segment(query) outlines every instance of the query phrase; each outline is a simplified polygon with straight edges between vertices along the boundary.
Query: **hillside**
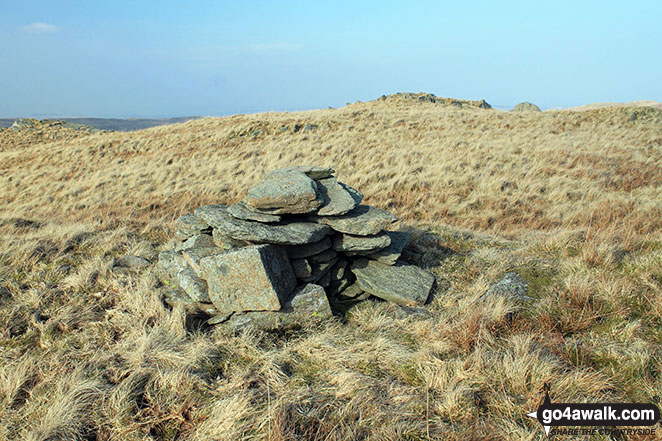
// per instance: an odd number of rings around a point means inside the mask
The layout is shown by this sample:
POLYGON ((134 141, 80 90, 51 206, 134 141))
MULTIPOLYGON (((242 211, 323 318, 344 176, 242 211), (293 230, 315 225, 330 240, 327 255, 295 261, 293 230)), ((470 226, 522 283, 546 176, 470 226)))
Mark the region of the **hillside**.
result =
POLYGON ((545 439, 539 424, 525 415, 537 408, 543 383, 550 382, 554 401, 650 401, 662 388, 659 370, 662 353, 662 110, 642 107, 603 107, 584 111, 502 112, 476 101, 438 98, 428 94, 399 94, 335 109, 205 118, 132 132, 84 132, 55 126, 36 131, 0 131, 0 265, 0 439, 191 440, 310 440, 545 439), (158 253, 174 245, 173 220, 204 204, 236 202, 270 170, 293 164, 316 164, 334 167, 340 180, 364 192, 366 203, 385 208, 400 218, 399 227, 410 230, 420 265, 437 276, 436 292, 424 312, 406 310, 385 302, 369 301, 344 311, 332 320, 277 330, 234 334, 163 302, 163 283, 149 270, 117 271, 120 257, 133 254, 154 262, 158 253), (484 293, 508 272, 517 272, 528 285, 529 302, 484 293))
MULTIPOLYGON (((160 118, 130 118, 126 119, 112 118, 91 118, 81 117, 49 119, 52 121, 59 120, 63 120, 72 124, 91 126, 99 130, 114 131, 134 131, 157 126, 179 123, 199 118, 196 116, 188 117, 160 118)), ((0 120, 0 128, 10 127, 18 118, 5 118, 0 120)))

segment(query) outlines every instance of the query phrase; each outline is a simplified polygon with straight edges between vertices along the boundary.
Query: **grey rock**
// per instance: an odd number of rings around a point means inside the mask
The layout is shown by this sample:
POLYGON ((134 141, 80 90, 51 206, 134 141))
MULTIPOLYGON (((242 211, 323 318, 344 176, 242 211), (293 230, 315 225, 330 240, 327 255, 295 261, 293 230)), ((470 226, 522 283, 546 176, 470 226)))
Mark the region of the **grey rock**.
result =
POLYGON ((155 269, 158 274, 165 279, 163 283, 169 284, 177 281, 176 277, 180 270, 186 268, 182 261, 180 253, 171 250, 162 252, 159 255, 158 261, 155 269))
POLYGON ((316 282, 316 283, 325 288, 329 287, 331 283, 330 271, 326 271, 316 282))
POLYGON ((127 255, 114 260, 113 268, 122 268, 131 271, 139 271, 151 265, 150 261, 144 258, 138 256, 132 255, 127 255))
POLYGON ((290 259, 290 263, 297 278, 306 278, 312 276, 312 269, 309 263, 304 257, 300 259, 290 259))
POLYGON ((331 248, 332 244, 330 237, 323 237, 320 241, 312 243, 292 246, 287 247, 287 253, 289 257, 294 258, 299 258, 308 257, 322 252, 327 249, 331 248))
POLYGON ((380 232, 379 234, 368 236, 358 236, 347 234, 336 234, 333 239, 333 249, 342 252, 356 252, 373 253, 389 246, 391 242, 391 237, 385 232, 380 232))
POLYGON ((303 321, 324 319, 333 316, 323 287, 312 284, 297 287, 291 299, 286 303, 281 311, 249 312, 235 313, 228 319, 223 318, 223 326, 237 332, 245 330, 249 328, 266 330, 275 329, 303 322, 303 321))
POLYGON ((532 103, 528 102, 523 102, 518 104, 513 108, 514 113, 515 112, 541 112, 541 109, 536 105, 532 103))
POLYGON ((364 292, 354 298, 355 301, 361 301, 366 300, 371 297, 371 294, 367 292, 364 292))
POLYGON ((176 235, 180 240, 185 240, 194 235, 199 234, 209 228, 209 225, 207 224, 201 219, 193 214, 188 214, 178 218, 175 223, 176 235))
POLYGON ((314 284, 306 284, 295 289, 292 297, 288 303, 287 307, 297 314, 312 317, 330 317, 332 313, 325 291, 321 286, 314 284))
POLYGON ((200 259, 200 266, 208 285, 209 297, 220 313, 240 311, 277 311, 287 299, 296 285, 295 276, 285 253, 282 248, 270 245, 259 245, 234 250, 200 259))
POLYGON ((176 246, 175 250, 179 251, 186 250, 194 248, 209 247, 215 247, 214 241, 212 235, 208 234, 197 234, 190 237, 176 246))
POLYGON ((223 253, 226 252, 218 247, 212 246, 210 247, 204 247, 188 249, 184 250, 180 252, 182 266, 184 266, 184 263, 189 266, 200 276, 202 276, 202 270, 200 267, 200 261, 202 258, 223 253))
POLYGON ((222 326, 236 332, 241 332, 248 329, 272 330, 287 326, 295 321, 292 313, 277 311, 265 311, 236 313, 232 314, 230 318, 222 322, 222 326))
POLYGON ((361 295, 364 291, 361 287, 358 282, 354 282, 345 288, 345 289, 338 293, 338 294, 342 294, 344 297, 349 298, 355 298, 361 295))
POLYGON ((530 301, 535 299, 528 296, 528 284, 522 279, 520 275, 514 272, 508 272, 501 279, 491 286, 483 296, 499 295, 502 296, 522 300, 530 301))
POLYGON ((216 228, 212 232, 213 241, 216 246, 224 250, 231 250, 251 245, 250 241, 234 239, 226 234, 223 233, 220 229, 216 228))
POLYGON ((328 262, 319 263, 315 263, 311 264, 312 273, 311 276, 302 278, 300 279, 306 282, 315 282, 319 280, 327 274, 335 264, 338 260, 338 257, 328 262))
POLYGON ((249 190, 244 202, 252 208, 272 214, 297 214, 313 212, 321 206, 322 201, 317 192, 317 186, 314 180, 308 177, 305 173, 296 170, 282 171, 270 172, 264 180, 249 190))
POLYGON ((395 216, 379 208, 366 205, 360 205, 353 210, 341 216, 310 216, 310 219, 321 224, 326 225, 339 232, 356 235, 374 235, 385 229, 398 219, 395 216))
POLYGON ((163 300, 168 304, 174 307, 180 304, 185 305, 192 305, 196 303, 195 301, 190 298, 190 297, 180 290, 176 289, 172 289, 167 291, 163 294, 163 300))
POLYGON ((330 269, 331 279, 332 282, 340 280, 344 278, 346 272, 347 264, 347 260, 341 259, 330 269))
POLYGON ((354 277, 350 278, 344 278, 338 281, 330 281, 329 287, 327 288, 327 292, 330 297, 334 297, 339 295, 343 293, 348 287, 354 284, 354 277))
POLYGON ((275 170, 269 173, 270 174, 274 173, 275 174, 285 172, 296 171, 301 172, 305 174, 310 178, 314 180, 324 179, 332 175, 336 171, 331 168, 317 166, 301 165, 297 165, 275 170))
POLYGON ((407 232, 397 231, 391 232, 387 230, 386 234, 390 237, 391 241, 387 247, 375 253, 369 255, 370 258, 389 265, 394 265, 411 239, 411 235, 407 232))
MULTIPOLYGON (((209 302, 206 282, 200 278, 197 272, 188 264, 186 259, 181 253, 173 251, 167 251, 159 254, 159 260, 157 266, 157 273, 164 278, 163 282, 172 289, 180 288, 186 295, 194 301, 205 302, 209 302)), ((206 250, 204 249, 185 250, 184 253, 194 252, 200 250, 206 250)))
POLYGON ((405 306, 412 306, 425 304, 431 292, 435 279, 432 274, 415 266, 399 262, 392 266, 368 259, 360 259, 351 264, 351 270, 356 276, 358 282, 362 289, 377 297, 405 306))
POLYGON ((411 317, 420 318, 424 318, 431 317, 432 313, 427 310, 423 308, 403 306, 404 305, 397 305, 397 309, 395 311, 395 317, 399 319, 405 319, 411 317))
POLYGON ((177 273, 176 277, 179 285, 186 294, 193 300, 199 302, 209 302, 210 300, 208 294, 207 283, 203 280, 199 278, 193 269, 189 267, 185 267, 177 273))
POLYGON ((340 183, 333 177, 328 177, 317 181, 317 189, 323 200, 323 206, 317 211, 317 215, 322 216, 335 216, 345 214, 357 207, 361 202, 363 198, 363 194, 352 188, 342 183, 340 183))
POLYGON ((329 227, 309 222, 300 222, 296 221, 265 224, 237 219, 227 213, 227 207, 220 205, 210 205, 195 209, 196 214, 214 227, 214 235, 228 236, 234 239, 260 243, 295 245, 318 242, 331 231, 329 227))
POLYGON ((233 313, 221 313, 215 315, 207 321, 207 324, 212 325, 220 324, 225 322, 229 320, 232 317, 233 313))
POLYGON ((312 263, 321 263, 328 262, 336 258, 338 254, 334 249, 328 249, 320 253, 308 257, 308 260, 312 263))
POLYGON ((278 215, 270 214, 266 213, 262 213, 250 208, 249 206, 242 202, 228 206, 228 213, 234 217, 238 219, 260 222, 267 223, 279 222, 282 217, 278 215))

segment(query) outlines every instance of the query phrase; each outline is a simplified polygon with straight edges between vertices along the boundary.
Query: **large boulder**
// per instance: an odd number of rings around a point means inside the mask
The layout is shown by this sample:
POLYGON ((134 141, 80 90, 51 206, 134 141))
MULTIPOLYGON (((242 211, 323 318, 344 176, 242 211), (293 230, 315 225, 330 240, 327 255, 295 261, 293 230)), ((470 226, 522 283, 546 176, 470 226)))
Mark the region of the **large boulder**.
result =
POLYGON ((323 206, 317 211, 317 215, 324 216, 335 216, 345 214, 352 210, 360 204, 363 198, 363 194, 349 186, 339 182, 333 177, 328 177, 317 181, 317 189, 323 200, 323 206))
POLYGON ((323 201, 317 192, 317 183, 303 172, 296 170, 270 172, 264 180, 249 190, 244 202, 252 208, 272 214, 294 214, 309 213, 316 210, 322 205, 323 201))
POLYGON ((528 102, 523 102, 518 104, 513 108, 514 113, 515 112, 541 112, 541 109, 536 105, 532 103, 528 102))
POLYGON ((214 228, 214 238, 217 233, 228 236, 234 239, 252 242, 291 245, 314 243, 319 241, 330 232, 330 227, 310 222, 285 221, 272 224, 266 224, 238 219, 230 215, 227 211, 227 207, 223 205, 209 205, 195 209, 195 214, 214 228))
POLYGON ((317 223, 330 226, 333 230, 344 233, 363 236, 376 234, 388 227, 398 219, 390 213, 386 211, 376 207, 365 205, 359 205, 353 210, 341 216, 310 216, 311 220, 317 223))
POLYGON ((237 311, 275 311, 280 310, 283 304, 289 297, 296 284, 295 276, 288 259, 283 249, 272 245, 258 245, 238 249, 215 255, 206 257, 200 260, 200 266, 208 285, 209 297, 220 313, 225 313, 237 311))
POLYGON ((432 289, 435 279, 432 274, 418 267, 400 262, 393 265, 387 265, 370 259, 360 259, 351 264, 351 270, 355 274, 360 287, 365 291, 377 297, 405 306, 422 305, 426 303, 432 289))

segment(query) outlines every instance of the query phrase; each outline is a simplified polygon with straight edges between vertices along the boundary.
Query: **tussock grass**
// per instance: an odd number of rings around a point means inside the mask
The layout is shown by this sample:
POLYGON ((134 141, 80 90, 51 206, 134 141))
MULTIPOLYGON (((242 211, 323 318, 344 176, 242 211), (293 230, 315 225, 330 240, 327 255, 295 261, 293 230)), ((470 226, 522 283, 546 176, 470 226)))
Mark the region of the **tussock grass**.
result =
POLYGON ((524 415, 537 407, 543 382, 550 382, 554 401, 648 401, 661 390, 660 368, 662 336, 661 135, 660 111, 637 108, 640 117, 629 122, 630 108, 524 114, 391 100, 355 104, 332 110, 210 118, 130 133, 0 133, 0 240, 0 438, 39 440, 256 440, 543 439, 539 424, 524 415), (343 318, 270 332, 251 331, 236 335, 221 328, 206 328, 188 319, 183 307, 169 308, 160 300, 161 282, 147 270, 136 274, 112 270, 114 258, 131 253, 153 261, 159 251, 172 246, 171 221, 204 203, 235 202, 267 170, 294 163, 329 164, 337 169, 339 179, 365 192, 366 202, 392 210, 411 233, 420 265, 435 273, 439 282, 427 315, 408 315, 395 305, 373 300, 350 308, 343 318), (510 270, 519 273, 529 285, 530 301, 483 296, 489 286, 510 270), (294 124, 318 126, 294 132, 294 124))

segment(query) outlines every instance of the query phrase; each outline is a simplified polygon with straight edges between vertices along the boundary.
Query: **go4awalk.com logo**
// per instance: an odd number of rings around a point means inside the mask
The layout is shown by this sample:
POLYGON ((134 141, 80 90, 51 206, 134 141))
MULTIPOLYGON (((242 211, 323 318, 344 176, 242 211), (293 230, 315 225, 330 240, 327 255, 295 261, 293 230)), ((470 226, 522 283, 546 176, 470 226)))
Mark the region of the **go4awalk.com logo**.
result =
POLYGON ((657 405, 650 403, 552 403, 549 395, 550 385, 545 382, 544 389, 544 396, 537 410, 526 415, 538 420, 543 427, 547 436, 558 434, 585 435, 599 434, 648 435, 656 435, 656 428, 650 427, 657 424, 660 419, 660 413, 657 405), (557 429, 561 426, 583 426, 575 428, 569 428, 557 429), (627 429, 617 427, 627 425, 627 429))

